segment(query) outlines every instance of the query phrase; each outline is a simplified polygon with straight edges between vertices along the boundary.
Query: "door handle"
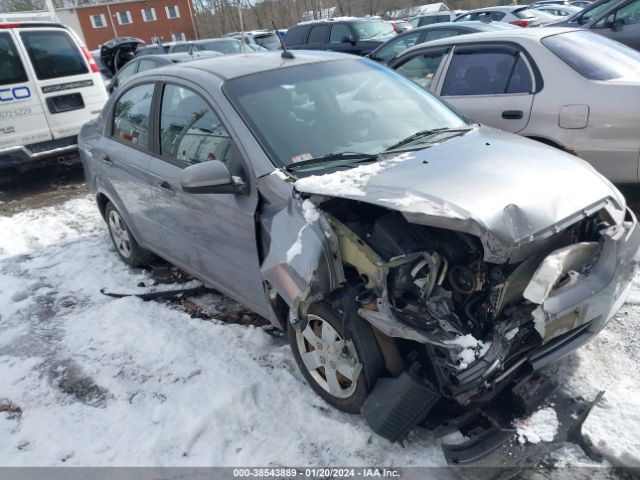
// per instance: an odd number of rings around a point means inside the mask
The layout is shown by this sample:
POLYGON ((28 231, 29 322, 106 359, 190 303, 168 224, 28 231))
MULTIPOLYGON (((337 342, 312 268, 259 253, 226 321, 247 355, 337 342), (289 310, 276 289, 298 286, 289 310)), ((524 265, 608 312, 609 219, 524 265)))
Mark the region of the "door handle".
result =
POLYGON ((502 118, 505 119, 522 119, 523 117, 523 111, 519 110, 507 110, 502 112, 502 118))
POLYGON ((110 166, 113 166, 113 162, 110 158, 109 156, 104 156, 102 159, 102 161, 106 164, 110 166))
POLYGON ((158 186, 167 193, 173 195, 175 194, 174 190, 170 183, 166 181, 163 181, 159 183, 158 186))

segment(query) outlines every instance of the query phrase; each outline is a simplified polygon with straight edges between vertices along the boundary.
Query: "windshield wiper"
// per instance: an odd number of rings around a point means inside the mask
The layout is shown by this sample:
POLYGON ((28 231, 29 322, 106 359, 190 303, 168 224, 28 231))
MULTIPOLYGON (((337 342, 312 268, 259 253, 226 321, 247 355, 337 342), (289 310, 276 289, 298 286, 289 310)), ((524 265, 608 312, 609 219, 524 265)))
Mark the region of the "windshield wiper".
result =
POLYGON ((357 163, 365 161, 373 161, 378 159, 378 155, 373 154, 350 152, 339 152, 337 153, 331 153, 318 157, 305 160, 290 164, 284 168, 288 171, 293 171, 301 169, 307 166, 324 163, 325 162, 344 161, 344 164, 357 163))
POLYGON ((470 131, 472 127, 458 128, 451 128, 443 127, 441 128, 431 129, 419 131, 394 144, 389 147, 385 149, 385 153, 407 145, 428 136, 434 135, 442 133, 450 133, 448 132, 459 133, 470 131))

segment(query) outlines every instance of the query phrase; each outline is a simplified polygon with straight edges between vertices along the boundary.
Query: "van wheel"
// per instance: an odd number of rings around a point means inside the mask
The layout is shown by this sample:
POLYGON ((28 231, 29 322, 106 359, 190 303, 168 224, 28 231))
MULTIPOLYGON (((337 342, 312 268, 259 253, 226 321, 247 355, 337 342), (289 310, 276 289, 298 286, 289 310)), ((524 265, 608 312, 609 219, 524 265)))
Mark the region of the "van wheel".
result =
POLYGON ((314 391, 332 406, 348 413, 359 413, 361 408, 378 377, 384 373, 384 361, 371 327, 352 310, 343 311, 342 316, 352 311, 355 315, 348 315, 343 323, 340 313, 327 303, 319 302, 309 307, 305 321, 295 326, 289 325, 287 332, 293 355, 301 372, 314 391))
POLYGON ((111 202, 107 202, 105 210, 105 215, 111 239, 116 250, 121 259, 127 264, 133 267, 137 267, 149 262, 154 257, 152 253, 140 247, 122 218, 119 213, 111 202))

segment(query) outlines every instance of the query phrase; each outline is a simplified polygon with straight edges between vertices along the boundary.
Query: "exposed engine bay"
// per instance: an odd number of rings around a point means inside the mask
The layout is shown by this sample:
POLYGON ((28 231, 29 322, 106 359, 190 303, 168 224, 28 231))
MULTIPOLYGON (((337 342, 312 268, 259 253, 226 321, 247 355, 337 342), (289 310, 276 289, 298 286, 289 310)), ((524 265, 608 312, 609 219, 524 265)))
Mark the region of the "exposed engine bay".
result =
MULTIPOLYGON (((358 285, 356 300, 359 305, 358 314, 373 326, 384 356, 388 373, 406 386, 405 392, 394 390, 387 381, 385 396, 416 393, 415 402, 422 407, 416 410, 412 422, 439 422, 428 415, 444 417, 453 414, 467 412, 497 396, 505 386, 526 368, 527 355, 544 343, 545 333, 536 322, 534 313, 538 305, 523 296, 544 259, 552 252, 568 249, 575 253, 563 269, 557 269, 551 290, 560 290, 588 272, 597 260, 602 246, 600 233, 611 226, 604 211, 587 217, 555 236, 553 240, 527 259, 516 263, 494 264, 483 261, 483 248, 478 238, 465 233, 409 223, 402 214, 378 206, 341 199, 331 199, 320 205, 337 237, 345 277, 349 283, 358 285), (442 416, 444 404, 448 413, 442 416)), ((374 430, 392 440, 402 439, 407 429, 397 424, 400 412, 368 408, 366 403, 363 413, 374 430)))

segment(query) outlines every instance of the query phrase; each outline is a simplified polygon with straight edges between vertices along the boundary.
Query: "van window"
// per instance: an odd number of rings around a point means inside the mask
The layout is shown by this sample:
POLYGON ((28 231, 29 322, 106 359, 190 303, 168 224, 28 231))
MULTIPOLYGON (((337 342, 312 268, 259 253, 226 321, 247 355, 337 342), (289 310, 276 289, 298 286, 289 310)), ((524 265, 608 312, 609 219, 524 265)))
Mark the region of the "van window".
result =
POLYGON ((0 35, 0 85, 7 85, 27 81, 27 76, 13 41, 9 33, 3 31, 0 35))
POLYGON ((175 160, 183 167, 211 160, 219 160, 224 162, 231 170, 230 159, 231 140, 227 131, 218 117, 207 102, 199 95, 185 88, 173 85, 167 85, 164 91, 161 109, 160 122, 160 132, 161 154, 175 160))
POLYGON ((327 42, 327 38, 329 31, 329 25, 320 25, 318 26, 314 26, 311 30, 308 37, 307 44, 323 44, 327 42))
POLYGON ((149 145, 149 120, 154 88, 154 84, 145 84, 131 88, 118 99, 114 109, 113 136, 122 141, 128 142, 143 148, 148 149, 149 145))
POLYGON ((36 72, 37 79, 44 80, 88 73, 88 67, 79 49, 65 31, 33 31, 31 32, 21 32, 21 37, 36 72))
POLYGON ((293 27, 287 30, 284 41, 286 46, 296 45, 300 45, 304 43, 304 38, 307 31, 308 31, 306 26, 296 26, 298 27, 293 27))
POLYGON ((330 43, 342 43, 342 39, 345 37, 352 37, 351 31, 347 25, 343 24, 337 24, 332 26, 330 37, 330 43))

